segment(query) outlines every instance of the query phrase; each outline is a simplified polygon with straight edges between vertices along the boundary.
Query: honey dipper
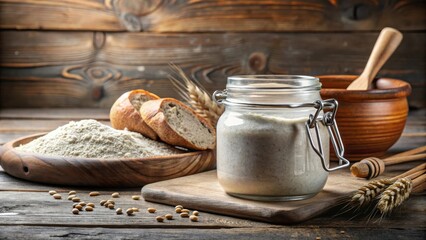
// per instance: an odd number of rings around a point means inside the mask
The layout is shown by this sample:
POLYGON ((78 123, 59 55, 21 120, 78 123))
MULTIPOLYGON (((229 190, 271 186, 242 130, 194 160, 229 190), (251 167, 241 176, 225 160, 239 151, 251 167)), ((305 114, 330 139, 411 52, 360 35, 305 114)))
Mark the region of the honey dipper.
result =
POLYGON ((421 154, 426 150, 426 145, 418 148, 394 155, 394 156, 383 159, 384 160, 374 157, 366 158, 352 165, 350 169, 353 176, 357 177, 370 179, 378 176, 385 171, 385 166, 397 164, 426 158, 426 153, 421 154))

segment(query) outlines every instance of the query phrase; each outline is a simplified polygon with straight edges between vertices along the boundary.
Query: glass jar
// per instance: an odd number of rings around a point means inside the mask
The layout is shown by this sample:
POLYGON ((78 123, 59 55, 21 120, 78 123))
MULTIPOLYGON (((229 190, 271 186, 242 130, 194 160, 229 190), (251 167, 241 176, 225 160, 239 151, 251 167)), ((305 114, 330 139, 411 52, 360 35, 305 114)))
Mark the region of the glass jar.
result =
POLYGON ((337 102, 333 100, 322 101, 319 92, 321 85, 318 78, 306 76, 266 75, 229 76, 225 90, 215 92, 213 96, 216 101, 225 104, 225 111, 218 121, 217 128, 217 171, 218 181, 226 193, 238 197, 256 200, 274 200, 278 201, 308 199, 322 190, 326 182, 329 171, 349 166, 349 161, 343 158, 344 149, 334 119, 337 108, 337 102), (338 166, 334 168, 329 168, 329 144, 330 136, 340 161, 338 166))

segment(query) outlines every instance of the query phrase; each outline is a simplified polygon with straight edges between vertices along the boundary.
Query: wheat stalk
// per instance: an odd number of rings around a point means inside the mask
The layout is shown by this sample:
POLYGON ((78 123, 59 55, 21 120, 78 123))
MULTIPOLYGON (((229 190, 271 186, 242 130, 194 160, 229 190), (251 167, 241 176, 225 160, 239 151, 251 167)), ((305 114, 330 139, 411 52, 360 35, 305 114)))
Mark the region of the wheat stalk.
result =
POLYGON ((399 175, 392 178, 391 179, 395 181, 400 178, 407 177, 408 177, 411 179, 413 179, 423 174, 426 170, 426 163, 423 163, 419 165, 399 175))
POLYGON ((351 198, 350 204, 359 206, 360 207, 368 205, 374 200, 380 200, 376 207, 383 213, 390 212, 394 208, 400 205, 403 201, 409 197, 409 195, 413 188, 417 188, 423 184, 426 180, 425 174, 426 170, 426 164, 423 163, 412 169, 392 178, 386 179, 374 180, 363 186, 356 191, 351 198), (409 188, 407 181, 413 181, 409 188), (407 192, 402 189, 409 189, 407 192))
POLYGON ((395 208, 402 204, 409 196, 412 189, 412 183, 411 179, 407 178, 400 178, 391 185, 381 194, 380 199, 377 205, 377 207, 383 215, 384 214, 389 213, 395 208))
POLYGON ((422 175, 412 180, 413 182, 413 187, 412 192, 414 193, 418 193, 422 192, 426 190, 426 174, 422 174, 422 175))
POLYGON ((349 201, 345 208, 347 208, 343 213, 354 210, 359 211, 363 209, 367 210, 372 209, 369 215, 369 219, 373 217, 377 212, 381 212, 381 216, 380 219, 390 213, 396 208, 402 204, 405 200, 409 198, 410 193, 423 191, 426 187, 426 163, 423 163, 395 177, 371 181, 366 185, 360 188, 353 194, 349 197, 349 201))
POLYGON ((179 79, 173 76, 169 76, 169 78, 181 97, 188 102, 197 114, 205 119, 210 122, 212 126, 216 126, 218 120, 224 110, 223 106, 218 104, 212 100, 210 96, 201 84, 188 78, 183 71, 183 70, 175 65, 171 64, 170 66, 175 73, 179 76, 179 79))

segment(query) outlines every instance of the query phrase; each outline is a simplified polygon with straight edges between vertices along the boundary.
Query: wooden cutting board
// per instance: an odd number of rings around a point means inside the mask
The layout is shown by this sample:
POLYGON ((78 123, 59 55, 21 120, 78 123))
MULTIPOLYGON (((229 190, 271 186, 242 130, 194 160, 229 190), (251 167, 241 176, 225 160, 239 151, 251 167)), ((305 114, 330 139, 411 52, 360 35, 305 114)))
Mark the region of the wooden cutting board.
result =
POLYGON ((368 181, 350 176, 349 169, 339 171, 330 173, 328 180, 325 187, 322 192, 310 199, 298 201, 282 202, 263 202, 241 199, 227 195, 222 189, 217 180, 216 171, 211 171, 175 179, 149 184, 142 188, 142 194, 145 200, 155 202, 171 205, 176 205, 181 204, 186 208, 232 216, 261 221, 279 224, 290 224, 305 221, 322 213, 342 202, 355 190, 368 182, 368 181))

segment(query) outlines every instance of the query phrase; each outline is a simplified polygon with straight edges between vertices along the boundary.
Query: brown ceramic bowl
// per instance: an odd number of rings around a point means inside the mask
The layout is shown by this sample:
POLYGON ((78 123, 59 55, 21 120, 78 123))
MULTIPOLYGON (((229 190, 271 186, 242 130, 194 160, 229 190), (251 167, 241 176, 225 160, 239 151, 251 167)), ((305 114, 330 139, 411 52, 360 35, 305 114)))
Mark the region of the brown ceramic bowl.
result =
POLYGON ((330 75, 326 76, 318 76, 322 84, 321 95, 323 99, 335 98, 339 104, 336 119, 345 149, 345 156, 350 160, 359 160, 363 158, 372 156, 379 157, 383 156, 388 149, 399 139, 404 128, 408 112, 408 106, 407 97, 411 92, 411 88, 409 84, 401 80, 386 78, 382 78, 376 79, 373 83, 373 89, 364 91, 349 91, 345 88, 358 76, 347 75, 330 75))

